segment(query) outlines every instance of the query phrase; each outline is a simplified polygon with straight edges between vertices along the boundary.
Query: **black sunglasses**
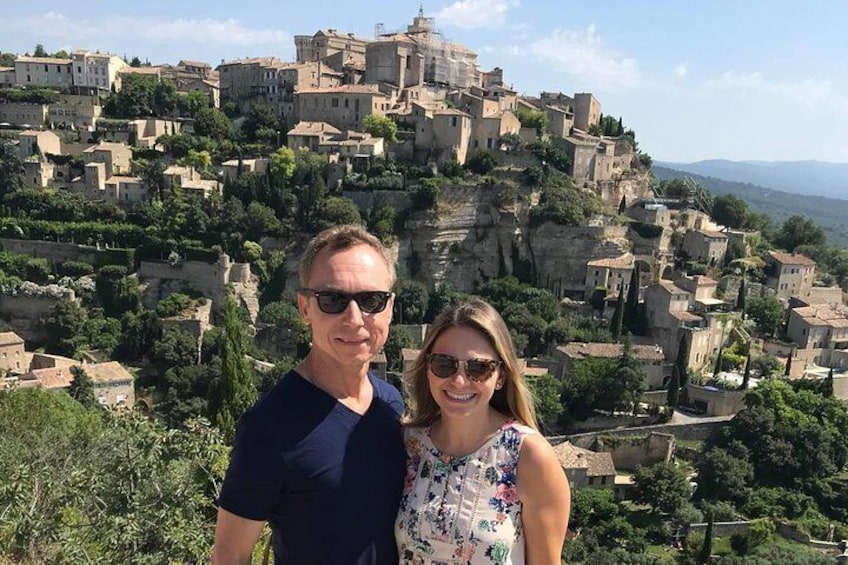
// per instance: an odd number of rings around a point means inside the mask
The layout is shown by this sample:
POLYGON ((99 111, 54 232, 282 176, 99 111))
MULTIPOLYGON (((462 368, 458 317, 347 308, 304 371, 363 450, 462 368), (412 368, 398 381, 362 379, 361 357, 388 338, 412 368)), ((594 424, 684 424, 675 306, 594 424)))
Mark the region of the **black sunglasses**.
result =
POLYGON ((476 359, 460 360, 450 355, 431 353, 426 355, 430 370, 436 377, 444 379, 454 376, 458 371, 460 366, 462 366, 467 377, 471 380, 477 382, 483 382, 489 379, 503 362, 498 360, 484 359, 476 359))
POLYGON ((306 288, 307 289, 301 289, 301 293, 308 294, 315 296, 319 309, 326 314, 338 314, 344 312, 351 300, 355 301, 359 308, 363 313, 372 314, 382 312, 386 307, 393 293, 385 291, 365 291, 354 293, 348 293, 337 291, 318 291, 306 288))

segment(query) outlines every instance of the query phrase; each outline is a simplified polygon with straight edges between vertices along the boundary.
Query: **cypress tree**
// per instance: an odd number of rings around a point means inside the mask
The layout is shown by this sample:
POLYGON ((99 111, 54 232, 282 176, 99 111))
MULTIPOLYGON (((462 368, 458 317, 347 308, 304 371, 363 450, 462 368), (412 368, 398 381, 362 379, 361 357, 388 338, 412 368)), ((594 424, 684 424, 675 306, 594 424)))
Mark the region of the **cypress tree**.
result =
POLYGON ((709 563, 712 552, 714 521, 711 512, 710 514, 703 544, 699 553, 698 562, 701 564, 705 564, 709 563))
POLYGON ((618 214, 622 216, 625 212, 626 208, 626 196, 623 195, 620 201, 620 203, 618 209, 618 214))
POLYGON ((228 442, 233 442, 235 435, 236 423, 244 411, 256 400, 257 394, 253 377, 253 370, 245 355, 247 347, 247 335, 243 324, 239 317, 238 306, 232 298, 228 298, 225 308, 223 330, 219 353, 221 360, 221 375, 215 386, 210 387, 209 411, 212 421, 220 430, 228 442))
POLYGON ((828 375, 825 381, 822 393, 827 398, 832 398, 834 395, 833 370, 832 366, 829 370, 828 375))
POLYGON ((751 355, 749 351, 748 357, 747 355, 742 384, 740 385, 739 390, 747 390, 749 383, 751 366, 751 355))
POLYGON ((611 322, 610 330, 613 338, 618 341, 621 335, 624 313, 624 304, 623 285, 619 292, 618 298, 613 316, 611 322))
POLYGON ((719 348, 713 371, 713 377, 717 377, 721 369, 721 365, 723 353, 723 342, 719 348))
POLYGON ((689 344, 686 333, 681 334, 677 355, 675 362, 675 367, 677 368, 679 377, 681 380, 679 388, 683 388, 688 380, 688 363, 689 349, 688 351, 689 344))
POLYGON ((71 397, 87 408, 97 407, 99 404, 96 399, 95 395, 93 382, 90 377, 81 366, 75 366, 70 369, 70 372, 73 377, 68 390, 71 397))
POLYGON ((785 367, 784 374, 785 377, 789 377, 791 373, 792 359, 794 355, 794 347, 792 351, 791 351, 786 363, 785 367))
POLYGON ((677 365, 675 364, 672 369, 672 374, 668 384, 667 393, 667 406, 674 408, 678 405, 681 385, 681 378, 680 371, 677 365))
POLYGON ((638 301, 639 281, 640 277, 638 263, 632 270, 625 307, 623 321, 626 328, 632 333, 639 333, 640 326, 638 318, 638 301))
POLYGON ((746 305, 746 280, 744 274, 740 284, 740 286, 736 304, 737 309, 742 313, 744 320, 744 316, 746 305))

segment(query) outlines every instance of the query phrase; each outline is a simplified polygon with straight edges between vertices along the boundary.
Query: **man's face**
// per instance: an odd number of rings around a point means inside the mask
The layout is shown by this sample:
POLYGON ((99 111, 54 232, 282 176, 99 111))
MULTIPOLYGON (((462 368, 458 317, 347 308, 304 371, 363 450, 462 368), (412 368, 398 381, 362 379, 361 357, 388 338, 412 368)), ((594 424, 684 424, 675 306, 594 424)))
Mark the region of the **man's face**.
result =
MULTIPOLYGON (((304 322, 310 325, 312 330, 312 355, 319 357, 321 362, 351 367, 351 370, 359 371, 381 350, 387 338, 392 315, 393 296, 382 312, 370 314, 363 312, 355 301, 351 301, 342 313, 328 314, 320 310, 315 296, 301 292, 298 296, 298 305, 304 322)), ((324 249, 316 257, 308 277, 308 288, 315 291, 337 291, 347 293, 354 293, 366 291, 390 291, 392 284, 389 268, 379 253, 368 245, 362 244, 347 249, 335 251, 324 249)))

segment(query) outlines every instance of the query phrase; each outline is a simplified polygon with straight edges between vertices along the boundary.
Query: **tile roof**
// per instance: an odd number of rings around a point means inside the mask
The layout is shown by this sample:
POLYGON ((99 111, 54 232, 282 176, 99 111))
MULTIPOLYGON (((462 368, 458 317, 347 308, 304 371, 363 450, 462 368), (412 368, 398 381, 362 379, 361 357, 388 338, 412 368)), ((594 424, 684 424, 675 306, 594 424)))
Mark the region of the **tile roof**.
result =
POLYGON ((313 121, 301 121, 296 124, 294 128, 289 131, 286 135, 303 136, 315 136, 323 133, 326 134, 338 135, 342 131, 325 122, 313 121))
POLYGON ((768 255, 777 262, 786 265, 795 265, 814 266, 816 265, 815 261, 802 254, 788 253, 772 251, 769 251, 768 255))
POLYGON ((575 446, 569 442, 565 442, 553 447, 560 465, 565 469, 578 469, 585 468, 587 477, 606 476, 616 476, 616 470, 610 453, 606 452, 596 452, 575 446))
MULTIPOLYGON (((565 354, 572 359, 581 360, 591 357, 610 358, 617 358, 621 356, 623 349, 623 344, 571 342, 563 346, 558 346, 557 350, 565 354)), ((655 361, 664 359, 664 355, 661 347, 657 345, 631 345, 633 357, 640 360, 648 360, 655 361)))
POLYGON ((309 94, 320 94, 322 93, 331 94, 335 93, 340 94, 369 94, 386 97, 387 95, 379 91, 377 85, 370 85, 359 84, 355 85, 344 85, 332 87, 318 88, 311 88, 303 89, 298 91, 298 95, 309 94))
POLYGON ((133 375, 126 370, 122 364, 116 361, 85 365, 84 369, 95 383, 104 382, 130 382, 134 379, 133 375))
POLYGON ((24 56, 20 56, 15 59, 15 62, 27 63, 44 64, 72 64, 72 60, 52 57, 38 57, 24 56))
POLYGON ((5 346, 9 345, 22 344, 24 341, 19 335, 14 332, 2 332, 0 335, 0 346, 5 346))
POLYGON ((835 307, 830 305, 816 305, 792 309, 794 313, 803 318, 806 323, 810 325, 823 326, 828 326, 836 328, 848 328, 848 307, 840 306, 835 307))
POLYGON ((626 269, 632 269, 634 265, 634 256, 630 253, 626 253, 618 257, 612 258, 603 258, 591 260, 587 264, 588 267, 600 267, 626 269))

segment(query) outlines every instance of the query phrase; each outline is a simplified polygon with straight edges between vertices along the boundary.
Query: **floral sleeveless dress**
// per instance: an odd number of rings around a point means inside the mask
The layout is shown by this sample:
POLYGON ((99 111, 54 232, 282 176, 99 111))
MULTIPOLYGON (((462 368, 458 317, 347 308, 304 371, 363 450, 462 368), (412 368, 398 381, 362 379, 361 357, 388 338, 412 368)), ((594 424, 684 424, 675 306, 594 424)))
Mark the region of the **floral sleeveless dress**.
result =
POLYGON ((443 454, 432 444, 428 428, 406 428, 404 433, 408 457, 405 484, 395 528, 400 564, 415 565, 482 565, 523 565, 526 561, 521 513, 522 509, 516 490, 516 472, 521 445, 527 435, 537 431, 509 420, 478 451, 462 457, 451 457, 443 454))

